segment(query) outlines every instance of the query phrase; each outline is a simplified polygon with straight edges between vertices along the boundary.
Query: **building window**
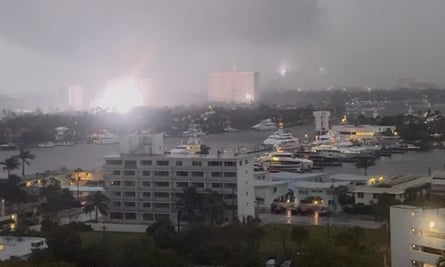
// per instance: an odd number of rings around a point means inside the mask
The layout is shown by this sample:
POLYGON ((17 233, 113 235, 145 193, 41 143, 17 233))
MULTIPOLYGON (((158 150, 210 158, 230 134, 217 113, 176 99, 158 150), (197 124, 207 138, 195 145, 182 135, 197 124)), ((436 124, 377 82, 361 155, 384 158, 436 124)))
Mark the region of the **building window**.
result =
POLYGON ((236 172, 224 172, 224 177, 227 177, 232 178, 236 177, 236 172))
POLYGON ((212 188, 222 188, 223 186, 223 184, 221 183, 213 183, 211 184, 212 188))
POLYGON ((242 160, 240 160, 239 163, 240 166, 244 165, 242 164, 242 160))
POLYGON ((127 197, 135 197, 136 193, 133 191, 128 191, 124 193, 124 196, 127 197))
POLYGON ((110 215, 110 219, 123 219, 123 214, 120 212, 111 212, 110 215))
POLYGON ((143 220, 148 221, 153 221, 153 214, 151 213, 143 213, 143 220))
POLYGON ((224 188, 236 188, 236 183, 226 183, 225 185, 224 183, 224 188))
POLYGON ((112 175, 120 175, 121 173, 121 171, 119 170, 114 170, 113 172, 112 170, 112 175))
POLYGON ((248 160, 246 159, 244 163, 247 164, 248 164, 248 160))
POLYGON ((169 193, 163 192, 155 192, 154 194, 155 198, 169 198, 169 193))
POLYGON ((151 203, 149 202, 143 202, 143 208, 150 208, 151 207, 151 203))
POLYGON ((360 192, 358 193, 357 194, 357 198, 364 198, 364 193, 360 192))
POLYGON ((204 183, 199 183, 196 182, 192 183, 192 185, 193 186, 197 188, 204 188, 204 183))
POLYGON ((150 171, 142 171, 142 175, 145 176, 150 176, 150 171))
POLYGON ((157 160, 156 163, 157 166, 169 166, 169 161, 167 160, 157 160))
POLYGON ((192 172, 192 177, 203 177, 204 175, 204 173, 202 172, 192 172))
POLYGON ((116 196, 121 196, 121 192, 113 192, 113 195, 116 196))
POLYGON ((125 219, 128 220, 135 220, 136 218, 136 213, 125 213, 125 219))
POLYGON ((169 182, 154 182, 154 186, 157 187, 169 187, 169 182))
POLYGON ((133 181, 124 181, 124 186, 134 186, 135 184, 135 182, 133 181))
POLYGON ((124 202, 124 207, 135 207, 135 202, 124 202))
POLYGON ((222 162, 220 161, 208 161, 208 166, 222 166, 222 162))
POLYGON ((124 163, 124 168, 127 169, 135 169, 137 168, 137 164, 135 160, 125 160, 124 163))
POLYGON ((176 187, 187 187, 188 186, 188 182, 177 182, 176 185, 176 187))
POLYGON ((380 194, 376 193, 374 193, 373 196, 374 200, 375 199, 379 198, 380 194))
POLYGON ((133 170, 125 170, 124 172, 124 176, 135 176, 135 171, 133 170))
POLYGON ((112 202, 112 206, 115 207, 121 207, 121 202, 112 202))
POLYGON ((141 165, 146 166, 151 166, 152 165, 152 161, 150 160, 141 160, 140 163, 141 165))
POLYGON ((177 171, 176 174, 176 176, 181 177, 188 177, 188 172, 186 171, 177 171))
POLYGON ((168 221, 170 220, 170 216, 167 214, 155 214, 155 217, 156 221, 160 222, 161 221, 168 221))
POLYGON ((181 161, 176 161, 176 164, 174 165, 179 166, 183 166, 183 162, 181 161))
POLYGON ((111 181, 110 184, 112 186, 120 186, 121 184, 121 182, 119 181, 111 181))
POLYGON ((148 181, 142 181, 142 186, 145 187, 150 187, 150 182, 148 181))
POLYGON ((168 203, 154 203, 154 208, 166 209, 170 208, 170 204, 168 203))
POLYGON ((222 174, 224 173, 220 172, 211 172, 211 177, 222 177, 223 175, 222 174))
POLYGON ((106 165, 122 165, 122 160, 106 160, 106 165))
POLYGON ((202 162, 200 161, 192 161, 192 166, 202 166, 202 162))
POLYGON ((143 192, 142 195, 144 198, 149 198, 151 195, 151 193, 149 192, 143 192))
POLYGON ((236 166, 236 162, 234 161, 225 161, 224 164, 224 166, 228 167, 232 167, 236 166))
POLYGON ((167 171, 154 171, 154 176, 168 177, 169 176, 169 172, 167 171))

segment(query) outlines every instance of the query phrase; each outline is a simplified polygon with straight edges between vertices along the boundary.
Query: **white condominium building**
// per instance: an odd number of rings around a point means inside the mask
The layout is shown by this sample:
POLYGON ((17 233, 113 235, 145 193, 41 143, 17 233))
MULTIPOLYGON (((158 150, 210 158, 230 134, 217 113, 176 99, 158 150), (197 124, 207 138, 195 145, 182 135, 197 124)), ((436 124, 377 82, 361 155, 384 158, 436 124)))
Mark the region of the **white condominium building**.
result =
POLYGON ((391 257, 391 262, 393 267, 403 267, 407 266, 414 267, 435 267, 437 259, 445 252, 445 209, 425 209, 417 207, 404 205, 399 205, 390 207, 391 257))
POLYGON ((104 168, 105 191, 110 200, 109 211, 107 217, 108 222, 117 223, 150 224, 157 221, 168 219, 177 224, 178 205, 185 187, 194 186, 199 193, 205 193, 207 189, 219 192, 227 205, 226 214, 227 218, 237 217, 241 220, 255 215, 255 195, 253 182, 254 178, 253 171, 253 157, 249 155, 220 154, 216 155, 189 155, 160 153, 162 146, 162 139, 157 135, 152 137, 146 136, 137 138, 133 137, 128 141, 121 142, 121 154, 106 156, 104 168))

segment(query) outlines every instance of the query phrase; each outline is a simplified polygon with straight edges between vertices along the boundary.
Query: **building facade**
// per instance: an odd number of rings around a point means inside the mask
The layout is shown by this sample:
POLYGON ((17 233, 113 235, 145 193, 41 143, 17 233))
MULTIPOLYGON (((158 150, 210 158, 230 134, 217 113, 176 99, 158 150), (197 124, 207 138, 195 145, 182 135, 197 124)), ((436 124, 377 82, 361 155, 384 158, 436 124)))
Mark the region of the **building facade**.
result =
POLYGON ((315 133, 317 136, 326 134, 329 130, 330 127, 329 124, 331 114, 330 111, 315 111, 314 110, 313 115, 315 119, 315 133))
POLYGON ((208 74, 208 101, 211 102, 234 103, 235 104, 250 103, 254 102, 259 85, 259 72, 246 72, 232 71, 230 72, 212 73, 208 74))
POLYGON ((108 222, 116 223, 150 224, 157 221, 168 220, 176 224, 179 209, 178 204, 186 187, 193 186, 200 194, 206 194, 208 188, 221 194, 226 205, 226 218, 230 220, 235 217, 242 220, 250 216, 255 216, 255 195, 253 181, 253 158, 247 155, 237 156, 225 154, 219 155, 193 155, 153 154, 154 148, 159 146, 155 142, 150 144, 151 150, 146 148, 140 149, 129 149, 118 155, 106 156, 104 168, 105 191, 110 200, 109 211, 107 217, 108 222))
POLYGON ((399 205, 390 207, 390 222, 391 244, 391 265, 395 267, 403 266, 418 267, 435 267, 437 259, 445 252, 445 209, 425 209, 417 207, 404 205, 399 205))

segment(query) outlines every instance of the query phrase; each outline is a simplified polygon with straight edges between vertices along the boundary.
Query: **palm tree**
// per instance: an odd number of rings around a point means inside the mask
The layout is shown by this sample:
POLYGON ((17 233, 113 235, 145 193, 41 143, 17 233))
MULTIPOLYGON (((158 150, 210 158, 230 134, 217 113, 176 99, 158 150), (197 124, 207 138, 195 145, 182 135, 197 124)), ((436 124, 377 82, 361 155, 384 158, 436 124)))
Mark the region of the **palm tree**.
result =
POLYGON ((355 167, 358 168, 364 168, 365 172, 365 176, 367 176, 367 169, 372 166, 375 166, 375 158, 367 156, 360 156, 362 157, 358 157, 358 159, 356 163, 355 162, 355 167))
POLYGON ((106 215, 108 210, 108 204, 109 200, 107 196, 101 192, 97 191, 91 195, 88 196, 86 205, 84 207, 84 211, 86 214, 90 214, 94 209, 95 211, 95 222, 98 222, 98 213, 99 211, 102 215, 106 215))
POLYGON ((11 177, 11 171, 19 168, 19 164, 18 159, 14 156, 9 158, 8 158, 1 162, 0 161, 0 165, 3 165, 3 171, 7 171, 8 179, 11 177))
POLYGON ((445 267, 445 253, 442 253, 440 257, 437 259, 436 264, 437 267, 445 267))
POLYGON ((224 202, 221 194, 215 191, 209 190, 207 190, 207 194, 205 196, 202 200, 203 211, 209 223, 216 225, 218 225, 218 221, 220 221, 225 218, 224 217, 225 211, 225 206, 226 206, 224 202))
POLYGON ((19 153, 16 157, 20 159, 21 159, 22 165, 22 178, 24 178, 25 172, 25 164, 28 165, 30 165, 30 162, 27 160, 31 160, 35 159, 36 156, 29 151, 24 150, 23 146, 22 148, 21 146, 20 149, 19 153))

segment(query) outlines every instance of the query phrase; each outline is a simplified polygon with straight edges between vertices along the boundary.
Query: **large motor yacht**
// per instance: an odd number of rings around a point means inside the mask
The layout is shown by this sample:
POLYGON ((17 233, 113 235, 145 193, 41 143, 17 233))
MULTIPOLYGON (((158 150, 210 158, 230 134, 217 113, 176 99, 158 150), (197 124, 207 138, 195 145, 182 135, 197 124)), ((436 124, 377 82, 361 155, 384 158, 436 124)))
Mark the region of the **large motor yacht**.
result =
POLYGON ((182 133, 182 136, 185 137, 190 137, 203 136, 207 134, 201 129, 201 128, 198 124, 192 123, 190 123, 188 129, 182 133))
POLYGON ((306 170, 311 170, 313 167, 313 161, 311 160, 296 157, 291 153, 280 151, 272 152, 266 155, 259 158, 259 161, 264 169, 270 172, 302 172, 306 170))
POLYGON ((280 122, 278 131, 275 132, 263 141, 264 146, 265 145, 271 145, 283 150, 295 150, 301 148, 301 145, 298 138, 294 137, 291 133, 287 132, 284 131, 284 126, 282 122, 280 122))
POLYGON ((179 145, 169 151, 172 154, 196 154, 200 152, 202 143, 200 138, 199 138, 195 136, 193 137, 189 137, 187 143, 179 145))
POLYGON ((276 123, 273 122, 272 119, 267 119, 263 120, 259 123, 252 126, 253 129, 259 131, 266 131, 275 130, 277 127, 276 123))

